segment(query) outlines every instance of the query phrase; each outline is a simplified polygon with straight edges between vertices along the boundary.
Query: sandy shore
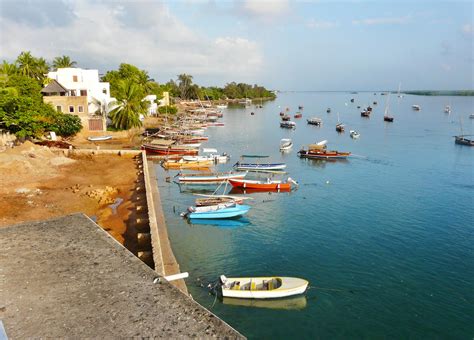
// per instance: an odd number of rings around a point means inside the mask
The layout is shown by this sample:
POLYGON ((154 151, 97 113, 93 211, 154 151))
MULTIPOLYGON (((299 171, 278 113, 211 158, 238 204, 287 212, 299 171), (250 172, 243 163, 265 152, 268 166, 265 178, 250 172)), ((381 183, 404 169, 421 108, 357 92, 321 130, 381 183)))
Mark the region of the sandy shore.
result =
POLYGON ((45 147, 36 146, 29 142, 0 154, 0 194, 2 198, 0 202, 0 227, 21 222, 45 219, 77 212, 83 212, 92 218, 115 238, 136 254, 136 236, 127 227, 127 221, 130 217, 135 205, 131 199, 136 183, 136 166, 133 156, 125 155, 121 156, 103 155, 65 157, 45 147))

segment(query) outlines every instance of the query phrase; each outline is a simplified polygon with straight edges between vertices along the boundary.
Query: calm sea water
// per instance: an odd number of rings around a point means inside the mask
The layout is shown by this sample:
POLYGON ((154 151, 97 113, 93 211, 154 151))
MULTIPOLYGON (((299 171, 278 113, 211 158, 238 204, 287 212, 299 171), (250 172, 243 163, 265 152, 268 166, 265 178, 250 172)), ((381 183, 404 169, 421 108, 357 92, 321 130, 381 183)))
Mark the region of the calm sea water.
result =
POLYGON ((394 123, 383 123, 383 112, 387 96, 370 93, 281 93, 275 101, 265 103, 263 108, 230 108, 225 111, 225 126, 206 129, 210 138, 206 146, 230 153, 232 160, 219 170, 229 170, 242 154, 268 154, 272 160, 287 162, 288 175, 300 182, 299 189, 290 193, 252 193, 251 210, 239 225, 210 225, 190 224, 179 216, 195 199, 190 189, 163 181, 166 176, 173 177, 177 172, 166 172, 158 166, 159 186, 173 249, 183 271, 189 271, 188 287, 194 298, 250 338, 445 338, 472 339, 474 335, 474 203, 474 148, 455 145, 453 135, 460 133, 459 116, 463 119, 464 133, 473 133, 474 120, 467 118, 474 110, 474 97, 450 97, 404 96, 401 100, 391 95, 390 110, 395 119, 394 123), (255 276, 278 275, 306 278, 312 287, 305 296, 287 300, 239 305, 217 300, 198 284, 216 280, 221 273, 230 276, 255 276), (296 154, 300 146, 328 139, 328 148, 352 152, 354 156, 345 161, 323 162, 299 159, 296 154), (288 106, 293 115, 302 104, 303 119, 299 119, 295 131, 279 128, 279 112, 288 106), (292 138, 295 145, 291 152, 283 154, 278 151, 280 138, 292 138), (371 118, 361 118, 357 105, 364 107, 378 100, 371 118), (322 127, 307 125, 306 118, 317 116, 323 119, 322 127), (346 123, 346 133, 338 134, 335 130, 339 112, 340 122, 346 123), (356 129, 361 135, 357 141, 350 138, 349 129, 356 129), (449 103, 454 111, 448 116, 443 110, 449 103), (423 109, 418 112, 411 110, 411 104, 419 104, 423 109))

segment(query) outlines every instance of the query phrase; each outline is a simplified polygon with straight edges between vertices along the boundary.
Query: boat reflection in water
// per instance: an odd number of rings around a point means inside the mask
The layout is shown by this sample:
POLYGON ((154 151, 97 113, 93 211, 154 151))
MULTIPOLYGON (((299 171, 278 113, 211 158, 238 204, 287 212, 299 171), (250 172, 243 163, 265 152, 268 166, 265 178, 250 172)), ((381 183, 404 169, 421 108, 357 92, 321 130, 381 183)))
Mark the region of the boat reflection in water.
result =
POLYGON ((283 299, 272 299, 268 300, 256 299, 243 299, 224 297, 222 300, 223 304, 227 305, 249 307, 266 308, 270 309, 285 310, 301 310, 306 308, 307 302, 306 296, 302 295, 283 299))
POLYGON ((250 224, 250 220, 246 218, 240 217, 241 218, 219 219, 190 219, 188 220, 190 224, 195 225, 209 225, 216 226, 222 228, 236 228, 245 226, 250 224))

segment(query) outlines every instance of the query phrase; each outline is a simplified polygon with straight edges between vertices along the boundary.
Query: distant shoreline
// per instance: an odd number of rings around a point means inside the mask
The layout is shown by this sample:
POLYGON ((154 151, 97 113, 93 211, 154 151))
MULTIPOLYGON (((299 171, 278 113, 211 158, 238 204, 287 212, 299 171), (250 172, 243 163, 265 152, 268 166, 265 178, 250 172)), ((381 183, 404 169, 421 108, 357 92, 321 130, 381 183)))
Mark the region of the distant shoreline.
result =
MULTIPOLYGON (((415 91, 401 91, 401 93, 405 94, 425 96, 474 96, 474 90, 417 90, 415 91)), ((276 92, 281 93, 296 93, 294 92, 308 93, 312 92, 319 93, 352 93, 350 94, 365 93, 398 93, 398 91, 394 90, 362 90, 358 91, 344 90, 337 91, 325 90, 282 90, 276 92)))

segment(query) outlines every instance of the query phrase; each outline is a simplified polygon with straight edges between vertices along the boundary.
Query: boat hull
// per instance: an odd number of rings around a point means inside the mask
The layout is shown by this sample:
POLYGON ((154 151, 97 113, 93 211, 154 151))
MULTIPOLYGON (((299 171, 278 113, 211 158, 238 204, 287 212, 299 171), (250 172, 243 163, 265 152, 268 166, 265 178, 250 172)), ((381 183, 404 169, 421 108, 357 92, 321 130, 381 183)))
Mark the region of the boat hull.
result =
POLYGON ((239 162, 234 165, 234 168, 239 170, 260 171, 275 171, 282 170, 286 168, 286 164, 284 163, 269 163, 265 164, 249 163, 241 163, 239 162))
POLYGON ((320 151, 316 150, 315 151, 299 150, 298 154, 300 158, 322 159, 345 159, 350 156, 351 153, 349 152, 326 151, 324 150, 320 151))
POLYGON ((198 150, 194 149, 176 148, 162 147, 157 147, 152 145, 148 145, 144 144, 143 146, 142 144, 142 150, 145 150, 147 154, 160 155, 196 155, 198 154, 198 150))
POLYGON ((221 183, 226 181, 230 179, 243 179, 246 175, 248 173, 243 173, 239 174, 227 174, 217 175, 195 176, 188 176, 184 175, 177 178, 179 183, 194 184, 210 184, 221 183))
POLYGON ((192 212, 187 216, 191 219, 220 219, 231 218, 244 215, 250 210, 250 206, 246 205, 236 205, 233 207, 229 207, 214 211, 196 212, 192 212))
POLYGON ((291 189, 291 184, 289 183, 263 183, 258 181, 254 181, 238 180, 230 179, 229 182, 233 187, 241 188, 245 189, 260 190, 264 191, 267 190, 271 190, 290 191, 291 189))

